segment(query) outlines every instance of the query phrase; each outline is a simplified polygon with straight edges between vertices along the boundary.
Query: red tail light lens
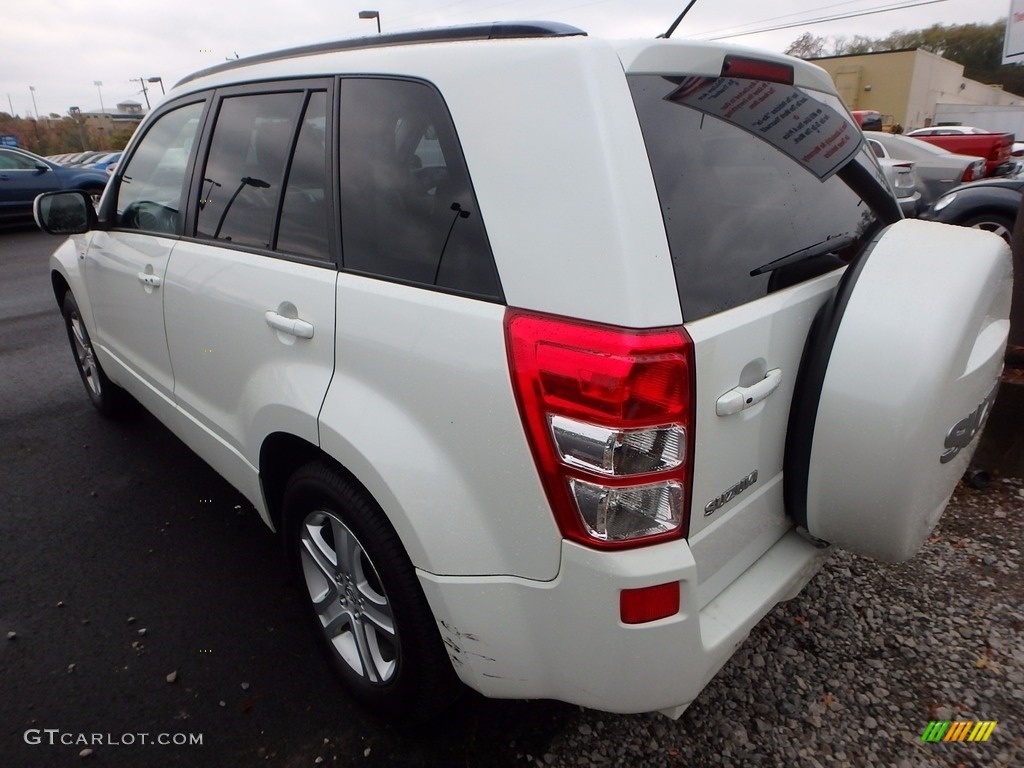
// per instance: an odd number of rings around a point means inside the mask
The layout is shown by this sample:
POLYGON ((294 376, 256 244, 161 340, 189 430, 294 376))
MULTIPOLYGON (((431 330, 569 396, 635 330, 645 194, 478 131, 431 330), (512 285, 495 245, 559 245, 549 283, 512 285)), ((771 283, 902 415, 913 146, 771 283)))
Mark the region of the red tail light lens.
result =
POLYGON ((620 591, 620 620, 625 624, 641 624, 672 616, 679 612, 680 604, 680 586, 678 581, 650 587, 620 591))
POLYGON ((693 431, 693 344, 683 328, 628 330, 509 309, 505 322, 511 377, 527 437, 547 495, 563 536, 594 547, 621 548, 684 536, 689 505, 693 431))
POLYGON ((977 161, 967 167, 964 172, 961 181, 964 182, 969 182, 984 177, 984 161, 977 161))

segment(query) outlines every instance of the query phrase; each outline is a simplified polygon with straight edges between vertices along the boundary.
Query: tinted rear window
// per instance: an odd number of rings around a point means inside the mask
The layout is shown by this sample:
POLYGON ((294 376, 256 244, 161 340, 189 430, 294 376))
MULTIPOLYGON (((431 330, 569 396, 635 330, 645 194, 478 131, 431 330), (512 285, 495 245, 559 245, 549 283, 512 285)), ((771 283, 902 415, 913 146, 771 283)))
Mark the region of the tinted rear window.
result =
MULTIPOLYGON (((652 167, 672 255, 683 316, 688 321, 720 312, 764 296, 770 292, 841 266, 863 247, 880 225, 870 206, 843 181, 833 168, 822 168, 821 155, 802 163, 798 154, 777 149, 782 134, 773 129, 775 145, 755 134, 754 121, 741 128, 738 120, 726 120, 695 108, 688 89, 690 78, 638 75, 628 78, 652 167), (841 247, 802 261, 751 276, 759 267, 824 242, 840 243, 841 247)), ((845 131, 843 153, 855 148, 861 133, 844 128, 848 123, 839 106, 816 101, 805 105, 807 93, 792 86, 770 85, 778 104, 799 102, 808 117, 800 152, 813 145, 822 115, 827 121, 827 137, 838 135, 833 125, 845 131)), ((877 168, 866 147, 861 147, 850 162, 863 162, 878 177, 877 168)), ((803 119, 783 109, 785 120, 803 119)))

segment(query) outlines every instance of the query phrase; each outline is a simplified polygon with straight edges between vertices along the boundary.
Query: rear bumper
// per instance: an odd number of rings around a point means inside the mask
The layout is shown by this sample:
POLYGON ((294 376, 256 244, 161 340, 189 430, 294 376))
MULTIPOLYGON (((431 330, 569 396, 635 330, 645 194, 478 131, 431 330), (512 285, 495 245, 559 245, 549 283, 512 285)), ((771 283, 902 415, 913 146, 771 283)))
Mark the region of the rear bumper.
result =
POLYGON ((664 710, 677 717, 743 642, 753 626, 779 602, 793 597, 820 568, 828 555, 790 530, 745 572, 702 609, 698 608, 696 564, 685 540, 627 552, 597 552, 563 541, 561 572, 552 582, 539 582, 510 577, 441 577, 419 571, 419 576, 458 675, 466 684, 487 696, 499 698, 551 698, 610 712, 631 713, 664 710), (681 609, 675 616, 641 625, 623 625, 619 619, 619 590, 672 582, 681 582, 681 609))

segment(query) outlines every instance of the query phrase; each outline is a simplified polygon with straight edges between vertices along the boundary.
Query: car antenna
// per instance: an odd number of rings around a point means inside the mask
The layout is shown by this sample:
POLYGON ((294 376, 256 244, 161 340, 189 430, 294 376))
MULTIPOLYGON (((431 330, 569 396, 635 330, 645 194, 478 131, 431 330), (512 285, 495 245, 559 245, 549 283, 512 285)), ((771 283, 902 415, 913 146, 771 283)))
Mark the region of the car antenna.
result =
POLYGON ((661 39, 666 39, 670 38, 672 34, 692 7, 696 4, 697 0, 691 0, 670 26, 666 32, 657 37, 661 39))
POLYGON ((435 272, 433 283, 436 287, 444 257, 452 232, 457 221, 461 218, 467 218, 471 215, 470 211, 464 210, 458 202, 453 202, 449 208, 455 213, 448 231, 435 272))

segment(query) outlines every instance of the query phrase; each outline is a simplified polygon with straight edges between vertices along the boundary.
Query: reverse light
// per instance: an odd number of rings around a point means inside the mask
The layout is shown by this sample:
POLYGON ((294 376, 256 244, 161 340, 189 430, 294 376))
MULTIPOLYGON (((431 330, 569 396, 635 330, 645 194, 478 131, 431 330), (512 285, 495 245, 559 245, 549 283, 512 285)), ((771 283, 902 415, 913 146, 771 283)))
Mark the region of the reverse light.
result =
POLYGON ((556 415, 550 417, 552 434, 561 458, 566 464, 607 475, 627 475, 661 471, 680 466, 684 460, 686 434, 683 425, 677 424, 654 428, 626 430, 603 427, 556 415))
POLYGON ((621 548, 681 537, 685 534, 690 491, 693 411, 693 344, 682 327, 647 330, 624 329, 509 309, 505 321, 511 378, 528 440, 543 485, 559 528, 566 538, 597 548, 621 548))
POLYGON ((680 586, 678 581, 642 588, 621 590, 620 595, 620 621, 625 624, 641 624, 672 616, 678 613, 680 608, 680 586))
POLYGON ((896 174, 894 186, 898 196, 899 190, 908 190, 912 192, 916 187, 913 172, 913 163, 899 163, 894 166, 896 169, 896 174))
POLYGON ((621 541, 670 532, 679 528, 684 497, 682 483, 673 480, 654 484, 620 487, 611 487, 595 484, 576 478, 569 478, 569 483, 579 513, 589 534, 596 539, 610 542, 621 541))

